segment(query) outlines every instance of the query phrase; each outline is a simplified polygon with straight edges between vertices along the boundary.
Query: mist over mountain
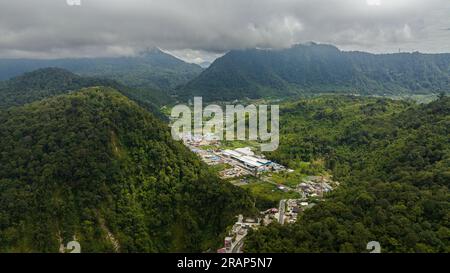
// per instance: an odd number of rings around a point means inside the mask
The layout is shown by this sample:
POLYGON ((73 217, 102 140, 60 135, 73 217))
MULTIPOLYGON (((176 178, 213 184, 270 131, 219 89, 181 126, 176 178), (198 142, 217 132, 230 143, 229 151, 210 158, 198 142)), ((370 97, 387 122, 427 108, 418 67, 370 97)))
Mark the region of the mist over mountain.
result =
POLYGON ((151 49, 132 57, 91 58, 42 60, 36 59, 0 59, 0 80, 8 79, 40 68, 53 67, 62 68, 84 76, 91 76, 107 78, 116 80, 121 83, 131 87, 140 88, 170 89, 182 84, 186 83, 201 73, 202 69, 200 66, 187 63, 177 58, 158 49, 151 49))
MULTIPOLYGON (((0 1, 0 253, 140 253, 147 270, 163 269, 189 272, 242 271, 272 271, 290 273, 290 267, 305 269, 305 264, 339 266, 328 257, 319 257, 320 262, 301 256, 271 254, 281 253, 450 253, 450 0, 138 0, 128 1, 112 0, 6 0, 0 1), (265 255, 236 256, 232 254, 269 253, 265 255), (173 253, 168 258, 148 253, 173 253)), ((62 268, 41 256, 38 263, 14 262, 13 267, 41 264, 63 270, 80 265, 80 273, 93 266, 73 262, 62 268)), ((102 271, 122 262, 113 256, 104 262, 95 257, 102 271)), ((350 256, 338 259, 347 269, 354 259, 350 256)), ((418 259, 401 261, 402 268, 420 263, 418 259)))
POLYGON ((361 52, 344 52, 331 45, 310 43, 297 45, 288 49, 276 50, 251 49, 245 50, 233 50, 217 60, 199 76, 190 82, 179 90, 180 97, 185 98, 196 96, 203 96, 205 100, 232 100, 236 99, 270 97, 276 98, 303 93, 340 93, 370 95, 428 94, 450 91, 450 54, 423 54, 419 53, 373 54, 361 52))
POLYGON ((206 61, 204 62, 203 62, 199 64, 201 67, 206 69, 207 68, 213 63, 206 61))

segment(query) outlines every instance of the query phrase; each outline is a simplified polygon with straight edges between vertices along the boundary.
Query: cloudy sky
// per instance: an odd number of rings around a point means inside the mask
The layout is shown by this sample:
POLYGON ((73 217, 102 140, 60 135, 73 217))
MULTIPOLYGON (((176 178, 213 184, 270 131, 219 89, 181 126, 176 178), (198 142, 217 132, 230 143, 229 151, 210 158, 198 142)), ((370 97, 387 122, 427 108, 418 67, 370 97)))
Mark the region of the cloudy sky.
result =
POLYGON ((425 52, 450 52, 450 0, 444 0, 81 0, 81 6, 73 6, 66 4, 75 0, 0 0, 0 57, 19 57, 44 58, 131 55, 148 48, 159 47, 190 62, 210 61, 231 49, 252 48, 284 48, 299 43, 311 41, 334 44, 344 50, 362 50, 372 52, 420 51, 425 52))

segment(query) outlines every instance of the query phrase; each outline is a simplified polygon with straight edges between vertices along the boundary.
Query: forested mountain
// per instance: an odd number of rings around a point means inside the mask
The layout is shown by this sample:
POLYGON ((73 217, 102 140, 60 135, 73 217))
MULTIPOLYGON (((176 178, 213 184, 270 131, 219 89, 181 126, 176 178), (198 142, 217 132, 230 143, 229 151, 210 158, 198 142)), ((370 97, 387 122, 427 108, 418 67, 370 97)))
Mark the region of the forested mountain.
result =
POLYGON ((32 102, 57 95, 69 93, 86 87, 101 86, 107 86, 118 90, 123 94, 136 102, 154 114, 163 119, 166 118, 159 112, 158 99, 160 91, 146 90, 148 91, 139 90, 127 87, 113 80, 90 77, 82 77, 63 69, 57 68, 43 68, 25 74, 6 81, 0 82, 0 110, 6 108, 13 106, 20 106, 32 102))
POLYGON ((186 83, 201 73, 202 69, 199 65, 189 64, 157 49, 153 49, 142 53, 134 57, 96 58, 64 59, 45 60, 31 59, 0 59, 0 80, 8 79, 40 68, 53 67, 63 68, 83 76, 92 76, 113 79, 125 85, 135 88, 165 89, 170 89, 182 84, 186 83))
POLYGON ((432 54, 410 53, 388 54, 372 54, 360 52, 344 52, 333 46, 310 43, 281 50, 264 50, 260 49, 238 50, 231 51, 224 56, 218 59, 198 77, 179 90, 180 96, 184 98, 190 98, 197 94, 210 101, 268 97, 277 98, 300 93, 337 93, 375 95, 428 94, 432 93, 449 92, 450 88, 450 54, 432 54))
POLYGON ((316 206, 304 213, 296 224, 283 226, 273 225, 250 234, 245 247, 246 252, 366 252, 366 244, 370 241, 379 241, 383 252, 450 252, 450 98, 442 96, 438 100, 427 105, 417 105, 402 101, 348 97, 333 97, 304 100, 289 104, 283 108, 280 128, 282 128, 280 149, 267 155, 271 158, 292 166, 301 161, 323 160, 341 186, 316 206))
POLYGON ((93 87, 69 94, 53 97, 19 107, 12 107, 0 112, 0 252, 57 252, 61 245, 75 239, 80 242, 83 252, 107 252, 111 251, 132 252, 204 251, 220 240, 221 234, 237 213, 250 211, 253 202, 244 191, 222 182, 195 156, 181 143, 172 140, 168 127, 148 112, 113 89, 102 87, 93 87))

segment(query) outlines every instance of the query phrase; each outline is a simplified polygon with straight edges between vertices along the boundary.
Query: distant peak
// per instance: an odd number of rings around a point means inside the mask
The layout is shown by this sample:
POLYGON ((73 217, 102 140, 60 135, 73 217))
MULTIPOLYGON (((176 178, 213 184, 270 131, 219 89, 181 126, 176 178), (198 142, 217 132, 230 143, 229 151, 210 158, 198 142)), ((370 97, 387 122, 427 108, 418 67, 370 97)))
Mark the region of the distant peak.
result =
POLYGON ((198 65, 203 68, 209 68, 207 67, 211 66, 212 63, 207 61, 205 61, 198 64, 198 65))
POLYGON ((304 45, 309 46, 317 46, 318 44, 318 43, 311 41, 304 43, 304 45))
POLYGON ((295 49, 302 50, 302 49, 316 51, 321 51, 336 52, 340 52, 340 49, 337 47, 333 45, 329 44, 324 44, 313 42, 306 42, 308 43, 297 44, 292 46, 291 49, 295 49))
POLYGON ((341 51, 339 48, 334 45, 330 44, 326 44, 318 43, 311 41, 310 42, 300 43, 291 45, 291 47, 285 48, 259 48, 261 47, 242 49, 234 49, 229 51, 228 53, 235 54, 239 54, 243 52, 268 51, 275 51, 273 52, 282 51, 289 51, 294 49, 298 49, 300 50, 304 49, 319 50, 337 51, 341 51))
POLYGON ((166 53, 161 50, 161 49, 157 47, 152 47, 154 48, 149 48, 145 50, 140 52, 138 55, 140 56, 157 55, 165 55, 166 53))
POLYGON ((296 44, 292 46, 293 48, 298 47, 315 47, 332 48, 338 50, 340 49, 334 45, 330 44, 318 43, 312 41, 308 41, 310 42, 296 44))

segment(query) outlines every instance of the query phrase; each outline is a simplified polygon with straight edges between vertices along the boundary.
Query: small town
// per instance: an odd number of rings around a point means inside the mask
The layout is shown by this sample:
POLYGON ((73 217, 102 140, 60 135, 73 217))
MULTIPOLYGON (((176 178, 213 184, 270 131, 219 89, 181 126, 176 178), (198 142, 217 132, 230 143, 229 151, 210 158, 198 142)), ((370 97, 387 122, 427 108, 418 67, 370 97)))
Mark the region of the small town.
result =
POLYGON ((244 218, 243 215, 239 215, 237 221, 232 227, 224 241, 224 247, 216 251, 219 253, 243 253, 242 249, 244 245, 244 240, 249 230, 252 229, 256 230, 261 226, 266 226, 275 221, 283 225, 287 223, 291 224, 297 221, 298 214, 307 209, 311 208, 316 204, 305 202, 300 199, 289 199, 285 200, 281 200, 279 204, 279 208, 273 208, 260 212, 260 218, 244 218))
MULTIPOLYGON (((78 253, 130 253, 138 258, 127 264, 116 255, 104 263, 95 258, 99 267, 125 265, 127 269, 140 259, 147 270, 158 268, 182 272, 283 272, 308 270, 309 265, 316 270, 331 271, 368 268, 355 266, 355 259, 366 259, 370 269, 383 271, 389 268, 371 253, 393 253, 450 254, 450 0, 81 0, 0 0, 0 254, 59 253, 66 257, 78 253)), ((405 265, 437 265, 414 257, 390 258, 406 271, 405 265)), ((23 265, 54 267, 55 261, 19 262, 6 258, 16 268, 23 265)), ((82 272, 93 267, 72 261, 69 266, 82 272)), ((442 265, 449 264, 443 254, 442 265)))
POLYGON ((264 173, 285 171, 286 167, 266 159, 263 155, 258 155, 249 147, 237 148, 232 150, 228 148, 224 150, 220 149, 220 141, 216 140, 213 135, 205 135, 207 136, 185 134, 182 138, 185 145, 190 148, 190 150, 200 156, 204 162, 211 166, 215 165, 224 164, 231 167, 224 170, 219 173, 220 177, 226 179, 239 177, 247 175, 258 177, 264 173), (204 149, 201 147, 208 147, 208 149, 204 149))
POLYGON ((283 184, 278 184, 271 180, 272 173, 290 173, 294 171, 284 166, 266 159, 263 155, 255 153, 251 147, 244 147, 232 149, 222 149, 221 142, 211 134, 203 136, 186 134, 182 136, 183 143, 193 152, 199 156, 205 163, 211 166, 223 165, 228 167, 218 172, 221 179, 232 181, 239 181, 235 185, 244 185, 248 184, 248 179, 244 177, 252 177, 273 185, 281 192, 287 193, 291 192, 296 193, 301 197, 297 199, 281 199, 277 208, 271 208, 260 212, 258 217, 251 218, 241 215, 237 216, 237 220, 228 233, 228 235, 224 240, 224 247, 217 250, 218 253, 242 253, 245 239, 250 229, 256 230, 261 226, 266 226, 274 222, 277 222, 282 225, 295 223, 302 212, 315 206, 317 202, 321 200, 325 194, 330 192, 340 184, 326 176, 308 176, 303 179, 293 188, 283 184))

